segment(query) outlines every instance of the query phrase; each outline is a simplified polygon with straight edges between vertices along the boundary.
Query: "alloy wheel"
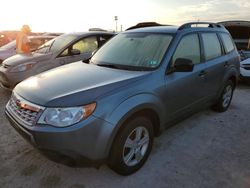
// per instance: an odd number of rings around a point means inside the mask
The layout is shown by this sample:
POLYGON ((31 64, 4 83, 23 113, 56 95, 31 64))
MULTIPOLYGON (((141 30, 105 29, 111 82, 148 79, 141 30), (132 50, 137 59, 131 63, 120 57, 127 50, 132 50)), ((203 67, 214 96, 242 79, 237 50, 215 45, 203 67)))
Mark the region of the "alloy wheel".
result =
POLYGON ((123 149, 123 159, 124 163, 128 166, 134 166, 138 164, 143 158, 145 155, 149 145, 149 134, 146 128, 141 126, 136 128, 129 134, 129 135, 126 140, 123 149))

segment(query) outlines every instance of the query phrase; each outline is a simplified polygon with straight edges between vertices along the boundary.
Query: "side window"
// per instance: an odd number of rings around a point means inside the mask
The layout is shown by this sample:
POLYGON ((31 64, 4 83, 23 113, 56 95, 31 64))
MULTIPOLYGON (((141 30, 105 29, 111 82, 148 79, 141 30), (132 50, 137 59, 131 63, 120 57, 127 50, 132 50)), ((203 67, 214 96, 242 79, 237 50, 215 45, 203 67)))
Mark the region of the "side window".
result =
POLYGON ((228 53, 234 50, 234 45, 230 36, 226 33, 221 33, 221 37, 225 48, 226 53, 228 53))
POLYGON ((61 55, 61 56, 65 56, 70 55, 70 50, 69 50, 70 48, 79 50, 81 53, 85 53, 92 52, 98 48, 98 44, 97 39, 96 37, 87 37, 89 38, 85 38, 77 42, 70 47, 64 50, 64 51, 61 55))
POLYGON ((222 55, 222 51, 220 43, 216 33, 203 33, 202 35, 203 45, 204 43, 205 58, 206 60, 210 60, 218 57, 222 55))
POLYGON ((98 48, 98 44, 97 39, 96 37, 88 37, 90 38, 85 38, 79 41, 72 46, 72 49, 77 49, 82 53, 92 52, 98 48))
POLYGON ((183 37, 178 45, 176 50, 173 56, 172 61, 174 63, 176 59, 180 58, 184 58, 192 60, 193 63, 196 64, 200 63, 201 62, 200 47, 199 38, 197 34, 192 34, 183 37))

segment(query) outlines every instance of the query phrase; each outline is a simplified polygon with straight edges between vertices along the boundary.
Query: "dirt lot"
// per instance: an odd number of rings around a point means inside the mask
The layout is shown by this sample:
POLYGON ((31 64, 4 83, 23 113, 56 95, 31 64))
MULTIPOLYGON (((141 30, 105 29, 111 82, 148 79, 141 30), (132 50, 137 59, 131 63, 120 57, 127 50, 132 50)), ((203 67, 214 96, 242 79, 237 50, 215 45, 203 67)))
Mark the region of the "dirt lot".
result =
POLYGON ((163 187, 189 187, 193 188, 198 187, 216 187, 220 188, 227 187, 237 188, 241 187, 245 188, 250 187, 250 126, 249 122, 250 118, 250 87, 241 85, 236 91, 230 109, 224 113, 216 113, 210 110, 203 111, 194 115, 164 132, 160 137, 155 140, 154 148, 149 159, 143 168, 137 173, 127 177, 123 177, 116 174, 105 165, 98 170, 94 168, 73 168, 58 164, 49 160, 43 156, 23 139, 9 124, 4 115, 4 107, 10 95, 1 89, 0 90, 0 187, 72 187, 76 188, 91 187, 163 187))

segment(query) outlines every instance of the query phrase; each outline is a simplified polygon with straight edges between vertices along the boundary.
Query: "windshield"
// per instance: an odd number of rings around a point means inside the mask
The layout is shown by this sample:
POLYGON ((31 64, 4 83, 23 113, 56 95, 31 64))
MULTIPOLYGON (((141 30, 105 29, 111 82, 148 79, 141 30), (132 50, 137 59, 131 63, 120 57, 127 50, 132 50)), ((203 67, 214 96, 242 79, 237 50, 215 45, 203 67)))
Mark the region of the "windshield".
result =
POLYGON ((170 35, 163 34, 145 33, 124 33, 118 35, 105 44, 104 47, 97 51, 97 53, 92 57, 91 62, 97 65, 102 66, 106 65, 110 67, 129 67, 130 69, 135 68, 139 68, 152 69, 158 67, 173 37, 170 35))
POLYGON ((7 44, 1 47, 3 49, 10 49, 15 47, 16 45, 16 41, 14 40, 15 41, 10 42, 7 44))
POLYGON ((67 34, 66 35, 62 35, 57 37, 54 39, 47 42, 38 48, 35 52, 36 53, 46 53, 53 52, 51 53, 57 52, 61 50, 65 47, 72 41, 77 38, 77 35, 67 34))

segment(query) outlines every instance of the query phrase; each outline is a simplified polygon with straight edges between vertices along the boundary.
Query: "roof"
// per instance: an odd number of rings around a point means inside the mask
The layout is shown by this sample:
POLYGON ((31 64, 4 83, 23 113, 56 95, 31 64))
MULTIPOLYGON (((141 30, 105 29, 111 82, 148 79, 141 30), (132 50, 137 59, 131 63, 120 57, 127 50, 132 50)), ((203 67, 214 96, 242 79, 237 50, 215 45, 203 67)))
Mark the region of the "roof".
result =
POLYGON ((89 32, 85 31, 87 32, 75 32, 63 34, 64 35, 70 35, 81 36, 86 35, 86 36, 88 35, 92 35, 95 34, 93 35, 98 34, 109 34, 113 35, 116 33, 111 32, 97 31, 87 31, 89 32))
POLYGON ((139 23, 126 29, 127 30, 129 30, 139 28, 147 27, 160 26, 169 26, 167 25, 160 24, 156 22, 142 22, 140 23, 139 23))
POLYGON ((222 26, 210 27, 202 27, 198 26, 196 27, 192 27, 188 25, 183 25, 179 27, 175 26, 163 26, 147 27, 135 29, 130 30, 126 31, 126 33, 131 32, 129 33, 137 32, 158 33, 162 33, 173 34, 179 32, 191 32, 195 30, 198 31, 226 31, 224 27, 222 26))
POLYGON ((38 36, 27 36, 31 39, 52 39, 56 37, 57 36, 50 36, 40 35, 38 36))

